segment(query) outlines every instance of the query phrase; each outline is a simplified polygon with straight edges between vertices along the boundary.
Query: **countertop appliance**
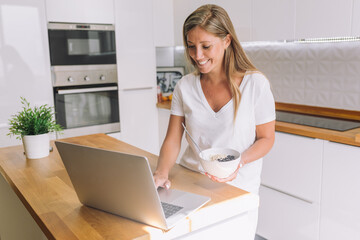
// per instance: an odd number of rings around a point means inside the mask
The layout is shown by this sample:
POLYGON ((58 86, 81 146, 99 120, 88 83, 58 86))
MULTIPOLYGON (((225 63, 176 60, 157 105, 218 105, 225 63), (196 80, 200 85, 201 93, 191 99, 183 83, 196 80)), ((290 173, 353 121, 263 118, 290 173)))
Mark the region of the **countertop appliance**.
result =
POLYGON ((182 67, 157 67, 157 85, 160 87, 162 95, 165 96, 169 95, 169 94, 173 93, 176 83, 183 77, 184 73, 184 68, 182 67))
POLYGON ((48 28, 52 78, 56 118, 56 122, 61 125, 65 129, 64 133, 65 137, 77 136, 86 134, 120 132, 120 127, 118 85, 116 59, 114 26, 99 24, 49 23, 48 28))
POLYGON ((280 111, 276 111, 276 120, 279 121, 298 124, 303 125, 315 127, 328 129, 338 131, 345 131, 360 127, 360 122, 348 120, 331 118, 327 117, 307 115, 305 114, 289 112, 280 111))

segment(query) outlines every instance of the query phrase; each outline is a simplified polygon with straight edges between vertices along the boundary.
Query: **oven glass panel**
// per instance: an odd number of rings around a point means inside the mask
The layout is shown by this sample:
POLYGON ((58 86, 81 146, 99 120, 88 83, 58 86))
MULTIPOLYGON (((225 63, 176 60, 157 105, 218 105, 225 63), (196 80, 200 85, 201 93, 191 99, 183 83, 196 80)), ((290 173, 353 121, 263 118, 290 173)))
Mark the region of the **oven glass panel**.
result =
POLYGON ((56 102, 55 106, 57 123, 58 123, 66 129, 81 127, 98 125, 119 122, 119 116, 118 93, 117 91, 108 91, 104 92, 96 92, 86 93, 66 94, 62 95, 56 94, 55 97, 56 102))
POLYGON ((49 29, 49 41, 50 51, 51 65, 77 65, 100 64, 116 64, 115 31, 99 31, 91 30, 87 31, 81 30, 57 30, 49 29))
POLYGON ((69 56, 74 55, 88 55, 90 56, 95 55, 99 55, 101 54, 100 49, 100 41, 97 39, 68 39, 67 42, 68 47, 67 51, 69 56))

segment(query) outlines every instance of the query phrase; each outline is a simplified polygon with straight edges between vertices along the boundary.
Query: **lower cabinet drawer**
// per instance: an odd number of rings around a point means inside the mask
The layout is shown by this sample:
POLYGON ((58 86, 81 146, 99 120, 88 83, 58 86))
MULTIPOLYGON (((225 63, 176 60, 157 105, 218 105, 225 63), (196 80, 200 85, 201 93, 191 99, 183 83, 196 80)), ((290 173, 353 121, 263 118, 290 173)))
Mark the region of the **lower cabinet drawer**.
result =
POLYGON ((318 203, 311 203, 295 197, 288 195, 285 193, 264 186, 260 186, 260 199, 259 216, 257 234, 269 240, 319 240, 320 207, 318 203))

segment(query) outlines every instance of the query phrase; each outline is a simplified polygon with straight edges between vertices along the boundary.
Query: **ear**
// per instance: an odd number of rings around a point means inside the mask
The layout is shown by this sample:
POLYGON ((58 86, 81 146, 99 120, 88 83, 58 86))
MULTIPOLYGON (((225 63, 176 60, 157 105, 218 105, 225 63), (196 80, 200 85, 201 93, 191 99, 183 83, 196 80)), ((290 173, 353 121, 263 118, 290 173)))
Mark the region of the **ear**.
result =
POLYGON ((231 35, 229 34, 228 33, 224 39, 224 48, 227 49, 227 48, 230 44, 232 39, 231 40, 231 35))

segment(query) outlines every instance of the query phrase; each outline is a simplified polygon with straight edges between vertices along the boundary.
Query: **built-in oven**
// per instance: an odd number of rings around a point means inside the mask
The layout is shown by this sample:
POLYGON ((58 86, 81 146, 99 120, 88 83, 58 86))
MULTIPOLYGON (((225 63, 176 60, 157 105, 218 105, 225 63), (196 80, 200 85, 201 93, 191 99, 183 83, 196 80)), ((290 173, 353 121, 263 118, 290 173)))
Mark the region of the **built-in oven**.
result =
POLYGON ((76 24, 50 23, 48 28, 50 50, 51 68, 53 87, 55 112, 56 122, 64 128, 64 133, 65 137, 76 136, 95 133, 111 133, 120 131, 120 124, 119 105, 117 72, 115 46, 114 25, 76 24))

